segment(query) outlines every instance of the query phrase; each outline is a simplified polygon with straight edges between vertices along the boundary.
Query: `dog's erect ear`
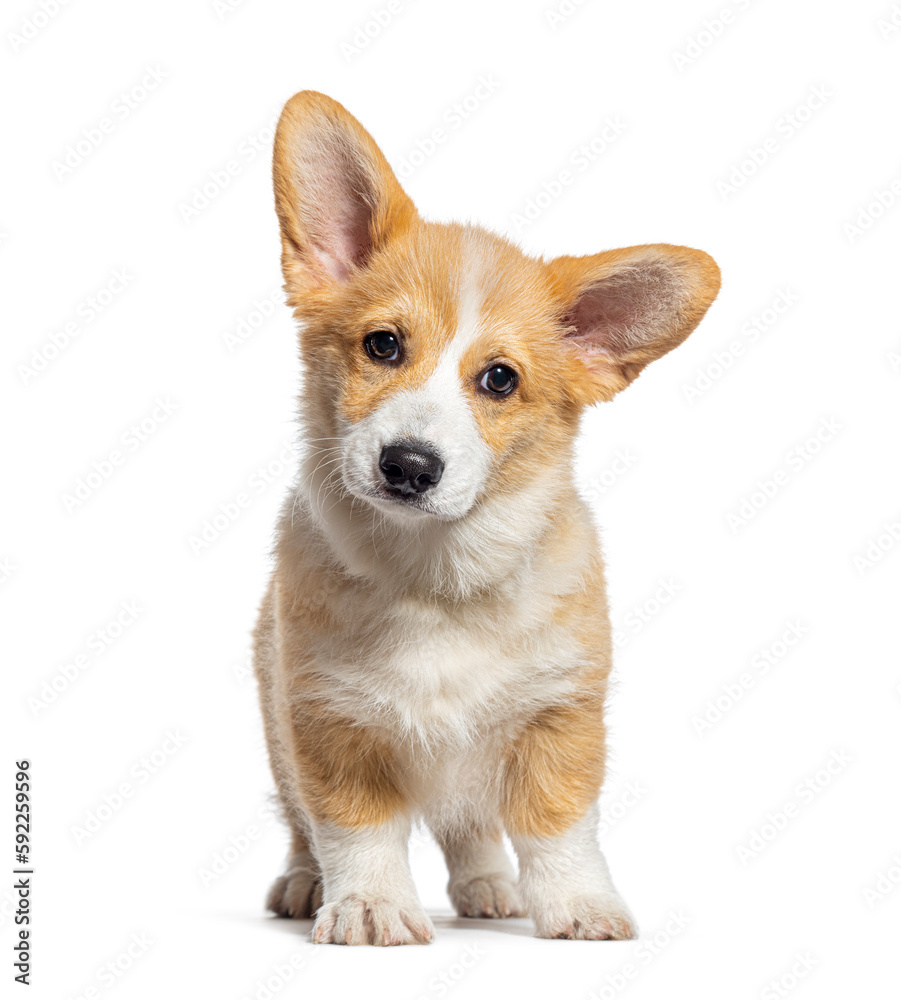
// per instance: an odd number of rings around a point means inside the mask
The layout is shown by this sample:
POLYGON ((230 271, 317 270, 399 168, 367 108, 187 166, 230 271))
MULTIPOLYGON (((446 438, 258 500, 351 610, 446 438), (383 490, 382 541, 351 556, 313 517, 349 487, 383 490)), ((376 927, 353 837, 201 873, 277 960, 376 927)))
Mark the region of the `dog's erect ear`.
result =
POLYGON ((276 207, 281 229, 283 271, 289 288, 306 289, 345 280, 356 269, 361 267, 392 235, 407 226, 417 212, 373 139, 339 103, 320 93, 306 90, 291 97, 281 113, 275 136, 273 170, 276 207))
POLYGON ((589 373, 583 401, 592 402, 609 399, 633 380, 647 364, 679 345, 695 328, 720 289, 720 270, 710 255, 698 250, 661 243, 608 251, 593 256, 556 258, 547 264, 560 306, 566 342, 575 349, 589 373))

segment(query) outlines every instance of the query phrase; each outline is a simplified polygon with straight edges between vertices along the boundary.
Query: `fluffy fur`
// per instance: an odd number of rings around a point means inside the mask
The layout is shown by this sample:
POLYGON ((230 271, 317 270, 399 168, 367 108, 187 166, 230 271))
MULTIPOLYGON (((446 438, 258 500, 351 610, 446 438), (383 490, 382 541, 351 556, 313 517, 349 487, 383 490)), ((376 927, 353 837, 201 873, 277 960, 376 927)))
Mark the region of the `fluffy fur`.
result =
POLYGON ((600 550, 589 512, 574 488, 570 465, 581 411, 626 387, 647 363, 679 344, 698 323, 719 289, 719 269, 706 253, 682 247, 651 245, 544 262, 476 226, 430 223, 421 219, 370 136, 339 104, 320 94, 302 91, 285 105, 275 141, 274 179, 286 288, 299 325, 305 376, 301 415, 308 451, 280 519, 274 571, 255 634, 255 660, 272 769, 293 840, 287 870, 272 886, 268 906, 281 916, 314 917, 316 942, 393 944, 429 941, 433 929, 417 898, 406 857, 411 821, 424 817, 446 854, 451 899, 461 916, 531 915, 542 937, 631 938, 636 924, 614 888, 596 840, 596 805, 605 770, 604 702, 611 665, 611 637, 600 550), (419 496, 400 496, 387 487, 378 464, 383 447, 411 441, 436 451, 445 466, 439 483, 419 496), (397 363, 375 361, 363 347, 371 331, 391 332, 403 348, 397 363), (479 379, 498 363, 517 372, 516 388, 503 398, 486 390, 479 379), (503 847, 502 832, 508 832, 520 859, 519 885, 503 847))

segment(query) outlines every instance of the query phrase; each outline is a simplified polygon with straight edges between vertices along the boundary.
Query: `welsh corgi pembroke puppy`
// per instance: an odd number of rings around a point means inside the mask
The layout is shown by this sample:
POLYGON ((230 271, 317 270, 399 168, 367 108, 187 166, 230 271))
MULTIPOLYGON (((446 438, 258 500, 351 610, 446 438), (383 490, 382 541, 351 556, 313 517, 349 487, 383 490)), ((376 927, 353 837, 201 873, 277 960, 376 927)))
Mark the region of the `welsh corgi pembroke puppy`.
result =
POLYGON ((281 916, 315 919, 311 936, 316 943, 391 945, 430 942, 434 929, 417 896, 407 856, 412 822, 425 821, 447 858, 450 900, 461 917, 531 917, 540 937, 601 940, 634 938, 637 925, 615 888, 597 841, 597 801, 605 775, 605 701, 611 667, 611 634, 602 558, 590 511, 573 484, 573 452, 582 410, 625 389, 647 364, 680 344, 697 325, 719 290, 719 267, 702 251, 659 243, 543 261, 476 225, 424 221, 371 137, 339 103, 317 92, 300 92, 288 101, 278 123, 274 152, 274 183, 286 292, 299 324, 304 377, 300 410, 306 447, 300 473, 279 520, 273 573, 254 635, 255 664, 272 770, 292 841, 287 866, 270 891, 267 907, 281 916), (518 879, 503 844, 506 831, 518 856, 518 879))

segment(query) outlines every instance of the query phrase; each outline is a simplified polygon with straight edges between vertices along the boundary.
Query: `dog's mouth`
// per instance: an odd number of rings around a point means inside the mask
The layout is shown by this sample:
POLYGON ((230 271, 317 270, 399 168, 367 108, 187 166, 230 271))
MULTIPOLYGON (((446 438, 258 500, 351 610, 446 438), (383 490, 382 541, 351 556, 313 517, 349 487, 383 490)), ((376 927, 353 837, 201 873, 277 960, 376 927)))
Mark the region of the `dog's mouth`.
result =
POLYGON ((378 509, 396 513, 407 511, 413 514, 420 514, 435 517, 441 517, 431 498, 423 494, 387 484, 366 491, 366 498, 373 503, 378 509))

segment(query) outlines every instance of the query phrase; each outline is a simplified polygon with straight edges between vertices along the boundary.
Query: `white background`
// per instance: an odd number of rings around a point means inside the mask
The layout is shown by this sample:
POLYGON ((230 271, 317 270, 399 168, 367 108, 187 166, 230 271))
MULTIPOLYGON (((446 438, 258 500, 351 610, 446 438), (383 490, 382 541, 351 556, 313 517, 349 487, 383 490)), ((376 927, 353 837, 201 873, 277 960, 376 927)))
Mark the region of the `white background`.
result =
POLYGON ((13 0, 3 8, 2 364, 3 480, 0 530, 5 840, 0 847, 3 979, 12 984, 13 760, 32 759, 34 802, 33 997, 73 997, 504 996, 749 998, 895 996, 901 871, 897 765, 901 695, 897 634, 901 538, 898 450, 901 333, 897 305, 901 175, 897 100, 901 71, 901 11, 885 3, 585 2, 553 20, 551 2, 395 0, 383 26, 369 20, 386 0, 326 5, 275 0, 160 0, 156 4, 71 0, 49 18, 34 0, 13 0), (249 634, 267 574, 274 516, 290 479, 299 372, 291 318, 279 301, 279 250, 269 177, 271 125, 285 99, 305 87, 334 95, 372 132, 427 217, 476 219, 546 256, 656 241, 703 247, 722 265, 724 290, 696 333, 613 403, 587 416, 579 476, 604 528, 614 623, 620 634, 603 841, 615 878, 644 931, 638 943, 575 943, 532 939, 529 923, 452 920, 436 847, 417 837, 412 864, 438 939, 427 949, 313 948, 308 924, 267 919, 261 905, 287 844, 266 803, 271 788, 248 660, 249 634), (566 168, 573 181, 525 226, 518 216, 566 168), (609 116, 624 128, 587 166, 578 149, 600 135, 609 116), (426 156, 417 144, 438 128, 445 138, 426 156))

